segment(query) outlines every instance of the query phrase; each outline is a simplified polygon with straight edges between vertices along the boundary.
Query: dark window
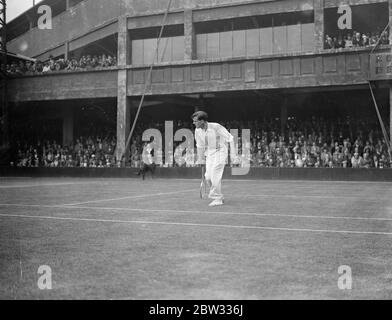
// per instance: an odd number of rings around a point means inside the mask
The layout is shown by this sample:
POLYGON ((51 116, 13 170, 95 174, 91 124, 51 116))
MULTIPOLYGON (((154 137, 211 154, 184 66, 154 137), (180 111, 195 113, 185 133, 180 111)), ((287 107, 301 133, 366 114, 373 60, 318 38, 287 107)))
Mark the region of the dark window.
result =
POLYGON ((111 35, 91 43, 87 44, 86 46, 82 47, 70 52, 70 58, 80 59, 81 56, 85 55, 89 55, 93 56, 96 55, 98 56, 103 54, 112 56, 117 57, 117 50, 118 46, 117 41, 117 33, 112 35, 111 35))
MULTIPOLYGON (((130 33, 132 40, 145 39, 149 39, 158 38, 160 33, 161 27, 151 27, 149 28, 132 29, 131 28, 130 33)), ((163 38, 168 37, 184 36, 184 25, 182 24, 178 24, 176 25, 168 25, 164 26, 163 32, 162 35, 163 38)))
POLYGON ((254 29, 288 25, 314 23, 314 10, 306 10, 308 11, 273 14, 229 19, 200 22, 195 23, 195 28, 196 34, 200 34, 222 32, 229 31, 254 29))

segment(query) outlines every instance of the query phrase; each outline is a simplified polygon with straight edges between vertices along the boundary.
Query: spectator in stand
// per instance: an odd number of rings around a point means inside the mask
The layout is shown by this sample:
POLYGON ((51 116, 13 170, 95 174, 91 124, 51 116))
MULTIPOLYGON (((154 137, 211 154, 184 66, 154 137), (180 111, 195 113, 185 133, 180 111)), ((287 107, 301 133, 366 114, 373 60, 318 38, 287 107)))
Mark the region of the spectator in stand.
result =
POLYGON ((66 71, 75 71, 77 68, 77 60, 73 58, 70 60, 66 61, 65 68, 66 71))
POLYGON ((328 167, 328 166, 330 159, 330 155, 327 149, 328 148, 323 148, 323 149, 320 156, 321 164, 322 167, 328 167))
POLYGON ((47 61, 45 64, 44 62, 42 73, 47 73, 51 71, 50 65, 47 61))
POLYGON ((321 166, 321 161, 320 156, 317 155, 315 160, 314 167, 316 168, 320 168, 321 166))
POLYGON ((344 149, 343 153, 342 166, 345 168, 351 167, 351 154, 350 154, 348 149, 346 149, 348 148, 344 149))
POLYGON ((380 43, 384 45, 390 44, 389 43, 389 31, 387 28, 386 33, 385 31, 383 35, 382 35, 380 43))
POLYGON ((345 46, 346 48, 350 48, 353 47, 353 41, 351 33, 348 33, 345 38, 344 40, 345 42, 345 46))
POLYGON ((334 148, 334 151, 332 155, 332 161, 333 167, 342 167, 343 155, 340 151, 340 150, 339 146, 338 146, 334 148))
POLYGON ((37 61, 35 64, 35 72, 40 73, 44 72, 43 71, 43 63, 41 61, 37 61))
POLYGON ((261 149, 259 149, 256 154, 254 162, 253 162, 255 166, 263 166, 264 158, 264 156, 261 149))
POLYGON ((337 40, 337 44, 336 47, 339 48, 345 48, 345 42, 341 34, 340 33, 337 40))
POLYGON ((66 65, 65 63, 66 63, 64 59, 59 59, 55 61, 54 66, 54 70, 57 71, 64 70, 66 65))
POLYGON ((359 32, 353 31, 353 46, 356 47, 363 46, 361 34, 359 32))
POLYGON ((49 58, 49 60, 48 64, 49 64, 50 71, 55 71, 56 69, 56 65, 55 67, 56 62, 53 57, 52 54, 49 58))
POLYGON ((369 168, 373 166, 372 164, 372 160, 369 155, 369 153, 365 152, 364 152, 363 156, 362 163, 360 163, 360 167, 363 168, 369 168))
POLYGON ((361 156, 360 157, 358 152, 355 152, 354 155, 351 160, 352 168, 360 168, 362 164, 362 160, 363 160, 361 156))
POLYGON ((388 160, 385 154, 382 154, 380 159, 379 162, 379 168, 386 168, 391 167, 392 161, 387 162, 389 161, 388 160))
POLYGON ((13 62, 12 63, 1 67, 11 76, 17 77, 23 75, 35 75, 43 73, 53 72, 65 70, 70 71, 109 67, 117 65, 117 58, 112 56, 103 54, 102 56, 92 55, 94 56, 89 55, 80 57, 79 61, 73 57, 69 60, 66 60, 63 58, 56 59, 52 56, 49 57, 49 60, 43 63, 40 61, 36 61, 33 63, 29 61, 25 62, 21 61, 17 63, 13 62))
POLYGON ((379 41, 379 44, 385 45, 389 44, 389 33, 387 29, 382 35, 382 31, 376 32, 371 32, 367 31, 365 32, 361 32, 355 29, 351 35, 350 31, 343 35, 342 35, 340 31, 337 37, 334 35, 326 34, 324 44, 324 49, 347 48, 356 47, 375 46, 379 41))
POLYGON ((76 162, 73 159, 73 157, 70 153, 66 159, 65 163, 65 167, 74 167, 76 166, 76 162))
POLYGON ((370 36, 367 34, 362 34, 362 46, 369 46, 369 42, 370 36))
POLYGON ((23 74, 27 72, 27 69, 24 62, 22 60, 21 62, 20 60, 19 65, 18 71, 23 74))
POLYGON ((332 38, 327 34, 325 37, 325 43, 324 45, 325 49, 331 49, 335 48, 335 45, 332 38))
MULTIPOLYGON (((251 132, 251 141, 247 145, 251 150, 251 165, 269 167, 351 167, 354 158, 353 168, 361 166, 380 168, 391 166, 387 147, 376 122, 372 123, 366 120, 342 119, 325 120, 313 118, 310 122, 306 120, 292 121, 287 124, 284 133, 280 133, 280 125, 279 121, 240 122, 227 122, 227 127, 236 128, 245 128, 249 125, 251 132), (358 156, 353 156, 356 152, 358 156)), ((115 166, 116 162, 114 155, 116 143, 114 136, 104 138, 96 136, 82 137, 77 138, 73 145, 68 148, 59 146, 56 142, 45 142, 40 148, 35 144, 17 145, 14 150, 20 150, 16 156, 20 160, 15 162, 21 166, 31 166, 36 165, 35 154, 38 153, 39 165, 52 166, 67 166, 71 165, 68 159, 71 154, 74 166, 86 167, 91 166, 100 166, 101 161, 105 167, 115 166), (59 155, 59 160, 55 161, 57 155, 59 155)), ((130 165, 135 167, 139 166, 142 149, 141 136, 145 129, 150 128, 163 129, 165 123, 146 123, 135 128, 135 137, 130 148, 130 165)), ((239 139, 239 149, 241 149, 241 139, 239 139)), ((184 165, 191 166, 187 161, 184 165)), ((180 128, 180 123, 174 127, 180 128)))

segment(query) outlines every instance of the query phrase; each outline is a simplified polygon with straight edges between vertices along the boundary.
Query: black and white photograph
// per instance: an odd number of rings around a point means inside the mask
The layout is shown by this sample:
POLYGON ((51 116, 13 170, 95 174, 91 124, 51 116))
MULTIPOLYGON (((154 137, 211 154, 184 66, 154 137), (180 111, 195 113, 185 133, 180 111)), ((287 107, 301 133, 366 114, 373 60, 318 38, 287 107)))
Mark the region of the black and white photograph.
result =
POLYGON ((202 319, 223 318, 250 319, 248 301, 392 300, 392 0, 0 0, 0 300, 119 300, 144 302, 136 319, 202 319))

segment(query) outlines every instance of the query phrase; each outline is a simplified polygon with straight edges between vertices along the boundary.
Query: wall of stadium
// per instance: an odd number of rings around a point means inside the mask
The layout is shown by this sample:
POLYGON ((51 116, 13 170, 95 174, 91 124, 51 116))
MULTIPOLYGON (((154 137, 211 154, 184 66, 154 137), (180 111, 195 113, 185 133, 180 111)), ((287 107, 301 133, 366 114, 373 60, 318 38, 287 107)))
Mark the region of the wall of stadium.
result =
MULTIPOLYGON (((250 168, 248 175, 236 176, 231 175, 230 168, 225 168, 223 179, 237 179, 241 180, 245 179, 260 180, 313 180, 336 181, 392 181, 392 170, 388 169, 362 169, 340 168, 250 168)), ((132 178, 141 180, 140 176, 137 176, 138 169, 134 168, 36 168, 0 167, 0 176, 7 177, 11 176, 26 177, 102 177, 128 178, 132 178)), ((194 179, 200 179, 200 168, 163 168, 157 167, 153 178, 194 179)), ((150 174, 147 173, 146 179, 151 179, 150 174)))
MULTIPOLYGON (((118 17, 124 15, 130 17, 149 16, 160 15, 167 9, 167 2, 160 0, 153 0, 149 1, 141 0, 133 1, 119 0, 85 0, 54 18, 53 21, 53 28, 50 30, 41 30, 36 27, 30 30, 26 33, 12 40, 8 44, 9 51, 23 54, 32 57, 37 57, 50 50, 58 47, 68 41, 71 41, 91 32, 100 27, 117 21, 118 17)), ((238 5, 245 5, 248 7, 245 12, 242 8, 241 14, 260 14, 277 12, 298 11, 313 8, 313 2, 318 0, 311 0, 269 1, 265 0, 257 1, 225 0, 216 0, 212 1, 200 0, 173 0, 170 12, 182 12, 185 10, 196 10, 195 21, 199 21, 225 17, 235 16, 238 5), (265 2, 265 5, 261 6, 257 4, 265 2), (214 7, 222 7, 218 9, 214 7)))
MULTIPOLYGON (((353 87, 366 88, 369 71, 369 54, 373 48, 366 47, 337 50, 325 50, 323 46, 324 34, 324 8, 336 8, 341 4, 362 5, 372 3, 389 3, 389 12, 385 14, 387 19, 392 17, 392 1, 364 0, 339 1, 335 0, 285 0, 273 1, 173 0, 168 20, 168 26, 182 25, 182 34, 178 35, 178 29, 164 38, 163 45, 170 47, 170 54, 165 55, 164 50, 158 49, 164 60, 154 68, 151 79, 152 85, 148 95, 153 95, 235 91, 241 90, 288 89, 305 89, 322 90, 327 87, 338 88, 353 87), (208 32, 197 32, 196 24, 207 24, 218 20, 309 11, 313 14, 312 21, 306 21, 298 26, 294 24, 274 26, 270 29, 261 27, 244 30, 208 32), (295 33, 299 47, 291 48, 288 41, 287 32, 295 33), (266 52, 260 41, 267 38, 268 33, 279 40, 267 41, 269 45, 266 52), (309 43, 303 40, 313 36, 309 43)), ((32 29, 9 43, 10 49, 27 55, 45 58, 52 53, 60 54, 62 50, 75 50, 108 35, 117 35, 118 66, 110 70, 99 70, 24 77, 10 81, 9 99, 14 102, 49 100, 64 100, 88 98, 117 97, 117 137, 119 154, 123 154, 130 121, 129 112, 130 106, 129 97, 138 97, 144 92, 154 40, 151 36, 133 38, 137 29, 145 31, 150 28, 159 28, 167 5, 166 1, 159 0, 143 1, 85 0, 54 18, 54 28, 50 30, 32 29)), ((389 45, 377 50, 377 52, 391 50, 389 45)))

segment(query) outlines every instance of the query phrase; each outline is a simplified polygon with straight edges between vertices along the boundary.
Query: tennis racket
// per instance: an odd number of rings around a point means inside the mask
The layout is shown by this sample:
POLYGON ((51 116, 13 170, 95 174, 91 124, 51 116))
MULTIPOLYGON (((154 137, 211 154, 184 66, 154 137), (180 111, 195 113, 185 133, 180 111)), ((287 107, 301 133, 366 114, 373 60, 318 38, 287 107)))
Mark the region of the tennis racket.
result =
POLYGON ((202 171, 201 169, 202 174, 200 188, 200 198, 203 199, 207 198, 208 192, 208 188, 207 183, 205 177, 205 167, 203 164, 201 167, 202 171))

